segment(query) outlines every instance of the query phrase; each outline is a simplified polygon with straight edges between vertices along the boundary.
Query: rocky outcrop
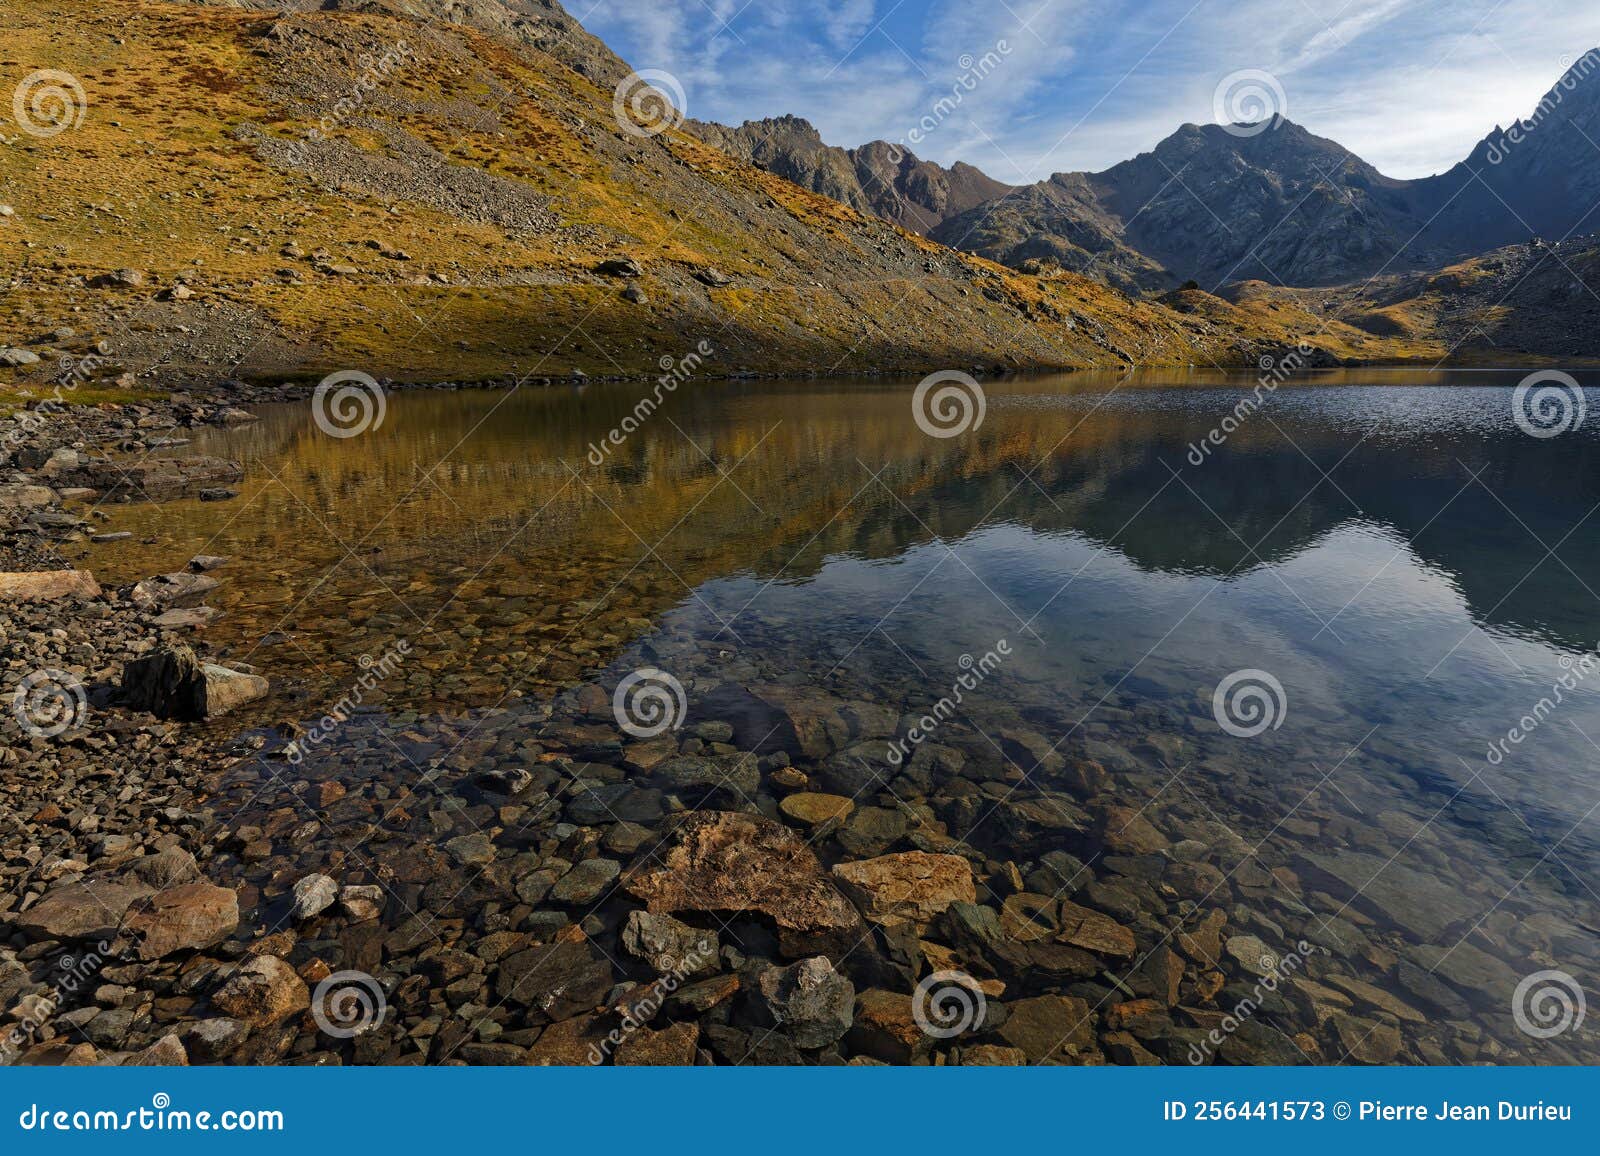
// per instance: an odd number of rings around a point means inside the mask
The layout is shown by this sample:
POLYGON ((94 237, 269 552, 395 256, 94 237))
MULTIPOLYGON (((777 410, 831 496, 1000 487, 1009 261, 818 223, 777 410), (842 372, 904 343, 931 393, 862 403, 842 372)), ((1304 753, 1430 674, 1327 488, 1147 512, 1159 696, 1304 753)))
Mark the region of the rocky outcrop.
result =
POLYGON ((266 678, 201 661, 189 647, 178 644, 125 664, 121 687, 124 700, 135 710, 146 710, 162 718, 195 721, 216 717, 268 693, 269 684, 266 678))
POLYGON ((852 150, 827 145, 810 122, 793 115, 746 122, 736 128, 691 120, 685 126, 711 144, 808 189, 921 234, 927 234, 945 220, 1008 193, 1009 186, 992 179, 973 166, 959 162, 949 169, 919 158, 904 148, 879 140, 852 150))

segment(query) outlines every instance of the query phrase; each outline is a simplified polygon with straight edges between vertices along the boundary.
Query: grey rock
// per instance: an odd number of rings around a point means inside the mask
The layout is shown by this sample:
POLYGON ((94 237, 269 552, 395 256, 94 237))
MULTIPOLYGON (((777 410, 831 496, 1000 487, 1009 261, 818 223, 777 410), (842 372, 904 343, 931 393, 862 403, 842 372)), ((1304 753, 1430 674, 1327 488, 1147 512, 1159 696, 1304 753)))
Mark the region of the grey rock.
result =
POLYGON ((797 1047, 807 1049, 826 1047, 843 1037, 852 1026, 855 1000, 854 986, 848 978, 837 972, 826 957, 814 957, 785 968, 768 968, 758 977, 758 989, 767 1010, 777 1024, 784 1028, 797 1047))
POLYGON ((321 874, 313 874, 300 879, 292 889, 293 899, 292 916, 297 921, 308 920, 320 914, 333 904, 338 894, 338 885, 331 877, 321 874))
POLYGON ((668 915, 636 910, 629 913, 622 935, 623 948, 662 975, 694 975, 716 970, 720 946, 717 933, 693 927, 668 915))

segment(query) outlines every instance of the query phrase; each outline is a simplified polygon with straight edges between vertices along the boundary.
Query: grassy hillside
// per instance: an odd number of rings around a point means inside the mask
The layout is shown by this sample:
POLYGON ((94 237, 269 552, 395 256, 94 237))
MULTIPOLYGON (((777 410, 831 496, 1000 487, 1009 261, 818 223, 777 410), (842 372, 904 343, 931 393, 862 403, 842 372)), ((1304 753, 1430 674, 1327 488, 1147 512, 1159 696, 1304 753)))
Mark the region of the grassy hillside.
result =
MULTIPOLYGON (((496 376, 649 373, 707 339, 716 351, 703 371, 831 372, 975 365, 1021 367, 1252 363, 1263 349, 1296 340, 1297 317, 1258 326, 1237 310, 1220 319, 1138 303, 1079 276, 1028 277, 943 248, 766 174, 675 130, 651 137, 623 131, 613 110, 613 93, 533 48, 459 27, 381 14, 322 12, 292 14, 108 0, 85 7, 54 0, 13 0, 0 72, 8 91, 41 68, 69 72, 81 85, 83 101, 37 135, 7 125, 0 244, 0 345, 32 342, 41 364, 6 375, 26 381, 97 339, 112 351, 95 374, 136 373, 139 385, 167 386, 189 377, 314 375, 345 368, 398 378, 477 380, 496 376), (599 263, 629 257, 644 269, 637 279, 597 274, 599 263), (47 336, 65 324, 75 337, 47 336)), ((1385 343, 1348 329, 1317 338, 1338 356, 1385 356, 1385 343)))

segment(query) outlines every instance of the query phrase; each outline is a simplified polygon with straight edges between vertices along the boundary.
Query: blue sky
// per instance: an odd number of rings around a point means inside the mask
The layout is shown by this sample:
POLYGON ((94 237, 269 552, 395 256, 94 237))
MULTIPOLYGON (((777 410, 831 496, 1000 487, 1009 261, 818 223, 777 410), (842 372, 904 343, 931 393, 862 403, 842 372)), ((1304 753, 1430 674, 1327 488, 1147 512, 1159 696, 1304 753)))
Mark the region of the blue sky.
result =
POLYGON ((1600 3, 1591 0, 1061 0, 568 0, 569 11, 638 69, 663 69, 679 79, 690 116, 731 123, 789 112, 811 119, 829 143, 852 146, 877 138, 907 142, 918 155, 945 163, 967 159, 1000 180, 1021 183, 1058 171, 1101 169, 1146 150, 1183 122, 1212 123, 1219 83, 1239 72, 1267 73, 1259 89, 1290 118, 1351 148, 1393 177, 1419 177, 1450 167, 1493 127, 1527 114, 1574 60, 1600 43, 1600 3), (954 111, 933 115, 936 100, 950 94, 964 74, 971 85, 954 111), (998 62, 978 81, 962 64, 987 58, 998 62))

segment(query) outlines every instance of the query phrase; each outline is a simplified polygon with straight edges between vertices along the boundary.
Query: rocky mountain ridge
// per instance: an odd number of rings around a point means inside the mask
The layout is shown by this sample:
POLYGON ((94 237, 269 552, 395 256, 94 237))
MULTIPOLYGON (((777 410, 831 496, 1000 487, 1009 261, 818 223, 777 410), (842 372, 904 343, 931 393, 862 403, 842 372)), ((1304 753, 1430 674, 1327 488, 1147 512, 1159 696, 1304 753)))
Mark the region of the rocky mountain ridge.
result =
POLYGON ((829 148, 807 122, 792 117, 746 124, 735 130, 695 125, 706 138, 806 187, 925 232, 934 240, 1022 269, 1047 261, 1131 292, 1167 290, 1191 278, 1212 291, 1232 281, 1260 280, 1291 286, 1330 286, 1389 272, 1432 270, 1537 236, 1558 240, 1578 231, 1600 197, 1600 59, 1598 48, 1566 71, 1528 120, 1493 130, 1459 165, 1433 177, 1412 181, 1389 178, 1347 149, 1283 118, 1251 126, 1184 125, 1150 151, 1098 173, 1065 172, 970 203, 992 181, 967 164, 950 169, 910 156, 889 180, 873 181, 880 169, 860 162, 897 149, 882 141, 851 150, 829 148))

